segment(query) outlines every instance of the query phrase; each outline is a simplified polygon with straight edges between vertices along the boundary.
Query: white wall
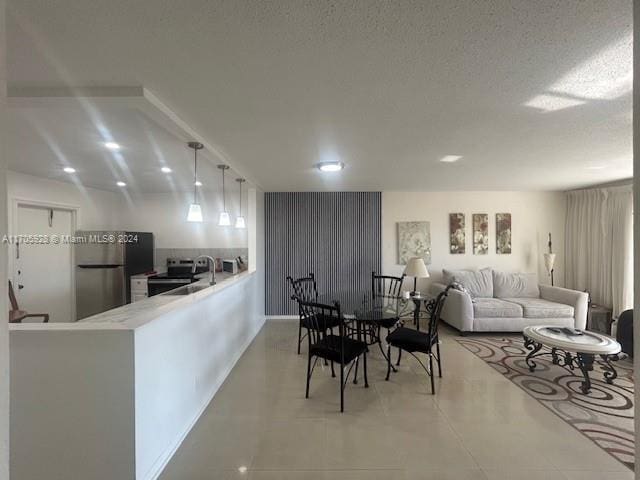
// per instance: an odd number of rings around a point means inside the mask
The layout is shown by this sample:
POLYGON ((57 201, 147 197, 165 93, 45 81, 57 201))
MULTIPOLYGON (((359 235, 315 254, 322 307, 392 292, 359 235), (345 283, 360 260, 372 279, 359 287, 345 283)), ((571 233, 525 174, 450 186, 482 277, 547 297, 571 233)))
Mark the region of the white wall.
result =
POLYGON ((122 202, 120 194, 97 189, 89 188, 71 183, 53 180, 10 171, 7 176, 7 194, 9 201, 9 221, 12 226, 13 217, 13 203, 14 199, 50 203, 78 207, 78 229, 99 230, 122 229, 121 208, 122 202))
POLYGON ((11 357, 11 476, 16 479, 38 479, 61 480, 80 479, 105 480, 135 480, 134 438, 134 369, 133 330, 104 330, 68 329, 52 330, 53 326, 40 330, 10 331, 11 357))
MULTIPOLYGON (((218 214, 222 207, 221 192, 207 190, 199 197, 205 219, 203 223, 191 223, 186 221, 186 215, 189 204, 192 200, 192 193, 124 194, 120 192, 114 192, 85 187, 76 184, 48 179, 11 171, 7 179, 7 196, 9 200, 9 226, 13 221, 14 200, 28 200, 70 206, 78 208, 78 229, 149 231, 155 233, 156 248, 247 248, 248 242, 247 229, 241 230, 230 227, 221 227, 217 226, 218 214)), ((239 211, 239 201, 237 191, 227 192, 227 210, 231 213, 232 222, 239 211)), ((248 195, 246 187, 243 191, 243 216, 248 217, 248 195)))
MULTIPOLYGON (((382 192, 382 255, 383 271, 387 273, 402 274, 404 267, 397 264, 397 238, 396 221, 429 221, 431 229, 432 263, 427 266, 432 277, 428 280, 419 281, 418 288, 426 289, 429 282, 440 279, 442 268, 474 268, 491 267, 505 271, 522 272, 537 272, 542 284, 551 282, 544 268, 542 253, 547 252, 548 232, 552 234, 554 251, 557 255, 554 278, 556 286, 564 285, 564 233, 566 210, 566 195, 561 192, 382 192), (496 255, 495 228, 495 213, 512 213, 512 255, 496 255), (466 254, 449 254, 449 213, 465 213, 466 227, 466 254), (489 217, 489 255, 473 255, 472 213, 487 213, 489 217)), ((413 279, 409 279, 404 288, 412 288, 413 279)))
MULTIPOLYGON (((203 211, 204 223, 187 223, 186 218, 189 205, 192 201, 193 193, 166 193, 135 195, 125 202, 124 219, 127 229, 137 231, 149 231, 155 234, 156 248, 247 248, 247 229, 241 230, 230 227, 221 227, 217 225, 219 212, 223 209, 221 192, 206 190, 199 198, 203 211)), ((239 208, 238 192, 234 189, 232 195, 228 190, 226 207, 234 223, 239 208)), ((243 188, 243 215, 247 218, 247 191, 243 188)))

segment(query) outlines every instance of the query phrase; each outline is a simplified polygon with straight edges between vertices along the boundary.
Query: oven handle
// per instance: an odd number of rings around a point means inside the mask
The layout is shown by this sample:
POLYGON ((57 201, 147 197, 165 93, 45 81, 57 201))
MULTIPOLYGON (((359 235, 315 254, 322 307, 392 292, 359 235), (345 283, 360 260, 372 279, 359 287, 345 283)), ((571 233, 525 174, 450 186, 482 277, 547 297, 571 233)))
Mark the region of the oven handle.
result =
POLYGON ((148 279, 148 284, 158 285, 169 284, 178 284, 182 283, 186 284, 190 284, 192 282, 188 279, 166 279, 158 280, 148 279))

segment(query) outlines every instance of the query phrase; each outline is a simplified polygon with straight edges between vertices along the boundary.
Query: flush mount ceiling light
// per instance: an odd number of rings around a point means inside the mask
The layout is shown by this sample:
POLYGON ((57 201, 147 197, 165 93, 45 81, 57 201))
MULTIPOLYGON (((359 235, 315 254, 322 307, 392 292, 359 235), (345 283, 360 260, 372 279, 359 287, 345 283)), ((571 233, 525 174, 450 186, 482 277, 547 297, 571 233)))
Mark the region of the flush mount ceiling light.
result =
POLYGON ((225 187, 225 170, 230 168, 226 165, 221 165, 223 164, 217 166, 222 172, 223 199, 223 211, 220 212, 219 217, 218 226, 230 226, 231 224, 230 215, 226 210, 225 187))
POLYGON ((323 172, 335 172, 340 171, 344 168, 344 164, 341 162, 337 161, 334 161, 330 162, 321 162, 317 164, 316 163, 316 168, 323 172))
POLYGON ((172 169, 168 167, 162 167, 161 170, 163 173, 171 173, 172 171, 172 169))
POLYGON ((107 149, 112 150, 120 150, 121 146, 118 143, 114 142, 104 142, 104 145, 107 149))
POLYGON ((120 187, 125 187, 126 185, 126 183, 122 181, 119 181, 115 184, 120 187))
POLYGON ((203 222, 203 217, 201 207, 197 201, 197 189, 198 185, 197 176, 197 151, 203 149, 203 144, 198 142, 189 142, 188 147, 194 149, 194 191, 193 200, 192 204, 190 204, 187 217, 187 221, 192 222, 203 222))
POLYGON ((242 178, 237 178, 236 180, 239 184, 239 215, 236 217, 235 228, 240 229, 246 228, 245 219, 242 215, 242 185, 246 180, 242 178))
POLYGON ((76 171, 76 169, 72 167, 64 167, 63 170, 64 172, 69 173, 75 173, 76 171))
POLYGON ((456 162, 462 158, 462 156, 460 155, 446 155, 440 159, 440 162, 447 163, 452 163, 456 162))
POLYGON ((203 185, 202 182, 201 182, 197 180, 194 182, 194 186, 198 187, 203 185))

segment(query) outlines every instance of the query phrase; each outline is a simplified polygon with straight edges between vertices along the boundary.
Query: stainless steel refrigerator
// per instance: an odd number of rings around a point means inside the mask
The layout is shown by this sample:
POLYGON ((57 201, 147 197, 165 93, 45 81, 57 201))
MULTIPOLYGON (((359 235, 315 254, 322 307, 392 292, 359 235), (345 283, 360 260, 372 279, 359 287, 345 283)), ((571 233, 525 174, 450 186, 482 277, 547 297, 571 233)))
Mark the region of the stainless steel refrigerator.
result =
POLYGON ((130 276, 152 271, 154 264, 154 241, 152 233, 115 231, 77 231, 76 236, 75 251, 76 316, 78 320, 112 309, 130 302, 130 276))

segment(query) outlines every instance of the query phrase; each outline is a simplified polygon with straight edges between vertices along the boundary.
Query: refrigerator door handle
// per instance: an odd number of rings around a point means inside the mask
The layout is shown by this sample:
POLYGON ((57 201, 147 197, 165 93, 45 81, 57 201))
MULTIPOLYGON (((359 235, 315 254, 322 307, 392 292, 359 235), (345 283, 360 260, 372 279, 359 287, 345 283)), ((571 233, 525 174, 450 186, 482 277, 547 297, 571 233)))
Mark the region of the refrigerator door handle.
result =
POLYGON ((108 264, 110 265, 80 265, 76 266, 79 268, 88 269, 113 269, 122 267, 122 265, 112 264, 108 264))

